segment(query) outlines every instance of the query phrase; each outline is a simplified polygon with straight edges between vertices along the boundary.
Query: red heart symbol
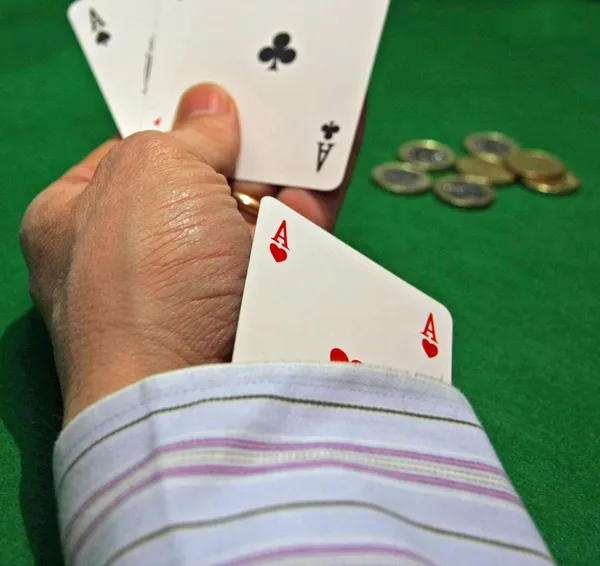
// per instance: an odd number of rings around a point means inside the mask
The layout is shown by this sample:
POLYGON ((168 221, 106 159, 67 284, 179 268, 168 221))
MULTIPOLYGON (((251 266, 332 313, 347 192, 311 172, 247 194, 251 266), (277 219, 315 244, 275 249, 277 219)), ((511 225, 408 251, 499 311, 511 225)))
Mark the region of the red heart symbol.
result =
POLYGON ((342 350, 338 348, 335 348, 331 350, 330 355, 330 361, 333 362, 341 362, 346 363, 350 361, 349 358, 346 353, 342 350))
POLYGON ((429 358, 433 358, 437 356, 439 352, 439 350, 438 346, 432 343, 425 339, 422 340, 422 345, 425 352, 429 358))
POLYGON ((159 127, 162 121, 162 119, 163 118, 159 117, 155 119, 154 122, 153 122, 156 127, 159 127))
MULTIPOLYGON (((330 353, 330 362, 339 362, 346 363, 350 362, 349 358, 346 353, 342 350, 338 348, 333 348, 330 353)), ((355 359, 350 363, 357 364, 362 364, 361 361, 355 359)))
POLYGON ((270 248, 271 253, 276 262, 278 263, 286 261, 288 257, 288 254, 286 250, 278 247, 275 243, 271 243, 270 248))

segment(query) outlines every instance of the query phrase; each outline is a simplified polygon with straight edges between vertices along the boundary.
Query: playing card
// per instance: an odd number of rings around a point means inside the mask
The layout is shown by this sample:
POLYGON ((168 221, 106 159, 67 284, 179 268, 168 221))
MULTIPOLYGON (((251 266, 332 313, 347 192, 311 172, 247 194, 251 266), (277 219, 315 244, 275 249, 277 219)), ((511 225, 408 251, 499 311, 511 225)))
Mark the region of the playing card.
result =
POLYGON ((70 22, 121 135, 125 137, 139 130, 144 106, 144 97, 147 90, 152 64, 156 0, 147 0, 142 4, 133 0, 79 0, 69 6, 68 17, 70 22))
POLYGON ((188 37, 192 30, 197 30, 197 21, 188 19, 192 12, 198 12, 199 5, 204 5, 204 10, 212 9, 200 0, 193 0, 186 2, 178 0, 164 0, 159 3, 156 13, 156 22, 154 30, 154 55, 152 65, 152 72, 149 77, 145 105, 140 124, 141 129, 168 131, 172 127, 176 109, 179 99, 183 92, 178 90, 182 81, 175 81, 181 75, 180 71, 183 65, 188 43, 188 37))
POLYGON ((142 124, 144 128, 170 129, 182 91, 199 82, 216 82, 226 88, 236 99, 241 119, 242 143, 236 179, 328 191, 337 188, 341 183, 347 166, 388 7, 389 0, 306 0, 299 2, 276 0, 254 0, 250 2, 235 0, 200 0, 184 2, 164 0, 178 4, 167 11, 170 18, 158 24, 157 55, 150 87, 152 105, 142 124), (184 56, 176 44, 182 37, 188 39, 184 56))
POLYGON ((452 317, 444 306, 351 248, 275 199, 266 197, 261 204, 243 299, 232 362, 351 362, 383 366, 433 377, 451 384, 452 338, 452 317))

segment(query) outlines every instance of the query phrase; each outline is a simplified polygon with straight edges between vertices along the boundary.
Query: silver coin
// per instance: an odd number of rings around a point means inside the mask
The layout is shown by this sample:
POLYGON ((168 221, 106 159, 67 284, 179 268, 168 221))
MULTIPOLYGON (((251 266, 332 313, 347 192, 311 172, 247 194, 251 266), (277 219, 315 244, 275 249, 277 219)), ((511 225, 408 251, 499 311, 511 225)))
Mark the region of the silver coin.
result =
POLYGON ((434 140, 416 140, 405 143, 398 149, 398 155, 401 160, 408 162, 425 171, 436 171, 451 168, 457 158, 453 152, 449 147, 434 140))
POLYGON ((454 206, 462 208, 484 208, 490 205, 495 199, 495 194, 490 184, 486 179, 479 177, 463 175, 452 175, 441 179, 435 185, 434 192, 438 198, 454 206))
POLYGON ((507 156, 519 150, 519 146, 516 141, 498 132, 482 132, 469 135, 465 140, 465 147, 470 154, 480 159, 493 163, 502 163, 507 156))
POLYGON ((507 143, 503 141, 486 138, 480 138, 475 140, 474 145, 475 149, 480 152, 485 153, 491 153, 497 155, 506 155, 512 151, 512 146, 507 143))
POLYGON ((409 163, 399 163, 398 162, 381 164, 373 170, 372 175, 375 182, 382 188, 388 191, 400 194, 421 194, 429 190, 432 184, 432 180, 430 176, 409 163))

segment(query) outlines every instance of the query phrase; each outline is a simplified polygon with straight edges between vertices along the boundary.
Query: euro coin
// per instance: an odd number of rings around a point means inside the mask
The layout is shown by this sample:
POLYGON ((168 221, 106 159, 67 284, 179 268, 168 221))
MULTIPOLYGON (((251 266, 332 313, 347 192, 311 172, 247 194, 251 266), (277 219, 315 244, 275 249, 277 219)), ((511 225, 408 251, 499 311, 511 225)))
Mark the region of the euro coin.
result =
POLYGON ((508 155, 506 159, 506 165, 521 177, 537 181, 545 181, 562 177, 567 171, 566 167, 562 161, 555 156, 547 152, 540 150, 524 150, 508 155))
POLYGON ((523 179, 523 184, 527 187, 541 193, 553 195, 562 195, 571 194, 577 191, 580 187, 581 183, 579 178, 571 172, 567 172, 564 176, 553 180, 537 181, 532 179, 526 178, 523 179))
POLYGON ((426 173, 409 163, 402 163, 395 162, 391 163, 385 163, 375 168, 372 173, 373 180, 382 188, 388 191, 399 194, 421 194, 428 191, 431 187, 432 183, 431 177, 426 173))
POLYGON ((416 167, 424 171, 434 171, 448 169, 454 165, 456 158, 455 154, 449 147, 434 140, 414 140, 404 144, 399 148, 398 153, 400 160, 411 163, 416 167))
POLYGON ((480 132, 469 135, 465 140, 464 144, 467 151, 473 156, 488 162, 502 164, 505 158, 512 153, 519 151, 520 148, 518 143, 504 134, 497 132, 480 132))
POLYGON ((515 174, 503 166, 499 164, 487 162, 477 158, 466 156, 458 159, 456 166, 457 170, 464 175, 469 175, 487 178, 492 185, 502 185, 509 184, 515 181, 515 174))
POLYGON ((456 207, 463 208, 484 208, 492 204, 495 199, 495 195, 494 191, 489 183, 485 178, 467 175, 450 175, 439 180, 436 184, 434 190, 435 195, 443 201, 456 207))

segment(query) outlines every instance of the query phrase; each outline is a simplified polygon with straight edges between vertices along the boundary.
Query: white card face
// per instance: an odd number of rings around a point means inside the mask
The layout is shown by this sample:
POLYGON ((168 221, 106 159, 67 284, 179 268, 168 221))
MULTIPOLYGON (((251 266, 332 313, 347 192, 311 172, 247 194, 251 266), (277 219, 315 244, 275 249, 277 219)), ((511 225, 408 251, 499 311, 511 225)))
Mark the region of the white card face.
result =
POLYGON ((139 130, 151 66, 152 52, 152 38, 155 22, 156 0, 146 0, 142 6, 134 0, 79 0, 68 8, 68 17, 120 133, 125 137, 139 130))
MULTIPOLYGON (((177 69, 166 100, 154 101, 157 115, 148 116, 143 127, 151 127, 153 122, 160 121, 160 128, 168 129, 172 124, 179 97, 189 87, 199 82, 214 82, 222 85, 235 97, 240 113, 242 132, 242 146, 236 177, 243 180, 329 191, 341 184, 349 159, 388 7, 389 0, 253 0, 247 3, 236 0, 192 0, 179 3, 177 20, 184 23, 182 28, 169 24, 157 34, 157 44, 170 45, 177 41, 168 34, 188 37, 182 66, 177 69), (193 34, 183 30, 189 30, 185 23, 193 22, 193 34)), ((164 63, 157 63, 152 83, 158 82, 164 63)))
POLYGON ((383 366, 432 377, 451 384, 452 348, 452 317, 444 306, 373 262, 273 198, 264 198, 261 203, 239 321, 233 358, 233 363, 268 362, 319 362, 342 361, 383 366))
POLYGON ((145 103, 140 124, 140 130, 152 130, 167 131, 171 129, 174 120, 176 108, 183 91, 178 90, 180 81, 175 80, 181 73, 184 62, 184 56, 187 52, 189 34, 196 29, 195 22, 189 18, 193 5, 202 3, 198 0, 192 0, 185 2, 178 0, 162 0, 158 5, 154 35, 154 54, 145 103))

